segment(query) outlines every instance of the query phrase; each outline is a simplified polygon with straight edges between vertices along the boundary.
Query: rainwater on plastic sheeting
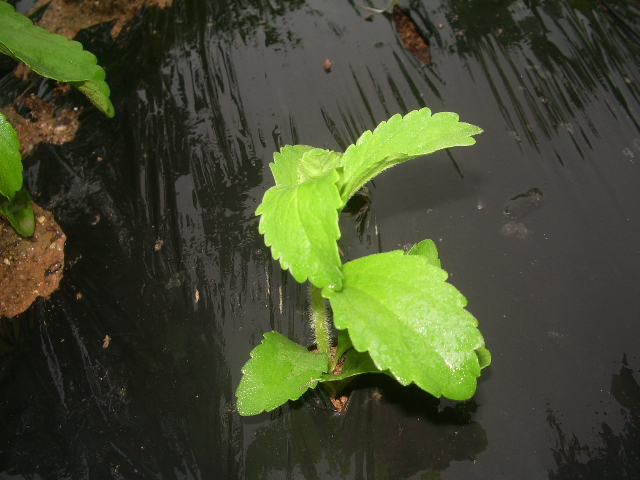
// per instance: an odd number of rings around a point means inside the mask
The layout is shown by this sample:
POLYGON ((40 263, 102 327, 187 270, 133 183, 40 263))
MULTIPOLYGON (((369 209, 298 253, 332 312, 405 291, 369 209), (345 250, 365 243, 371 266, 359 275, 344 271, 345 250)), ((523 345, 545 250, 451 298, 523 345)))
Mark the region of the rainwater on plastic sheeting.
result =
MULTIPOLYGON (((640 477, 640 285, 640 9, 636 1, 400 1, 430 42, 433 65, 428 68, 405 49, 384 15, 368 20, 356 1, 175 1, 172 10, 146 10, 113 44, 104 25, 80 33, 79 38, 105 65, 117 114, 111 121, 87 107, 77 139, 67 146, 39 146, 25 163, 26 179, 36 201, 54 212, 68 237, 66 270, 61 288, 47 301, 39 301, 22 318, 22 335, 16 349, 0 358, 0 474, 3 478, 392 479, 616 479, 640 477), (343 259, 406 247, 426 238, 435 239, 451 282, 463 292, 493 354, 493 365, 483 373, 473 402, 440 402, 412 388, 403 389, 384 379, 365 379, 341 416, 330 411, 319 393, 256 417, 240 418, 233 406, 242 368, 265 331, 275 329, 297 342, 312 343, 305 315, 305 289, 279 268, 262 243, 254 211, 272 181, 268 167, 274 150, 295 142, 339 151, 389 116, 423 107, 452 112, 485 130, 473 147, 455 148, 394 167, 369 184, 370 209, 360 215, 341 216, 343 259)), ((6 72, 0 82, 3 104, 12 101, 25 86, 6 72)), ((50 99, 55 83, 34 79, 37 94, 50 99)))

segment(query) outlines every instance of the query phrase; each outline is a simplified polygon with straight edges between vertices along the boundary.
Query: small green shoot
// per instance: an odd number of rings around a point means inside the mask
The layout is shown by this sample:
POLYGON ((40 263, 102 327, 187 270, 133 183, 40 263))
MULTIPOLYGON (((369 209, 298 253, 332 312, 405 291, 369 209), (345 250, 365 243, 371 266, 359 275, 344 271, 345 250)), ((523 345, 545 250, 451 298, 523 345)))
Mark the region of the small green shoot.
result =
POLYGON ((448 275, 441 267, 435 242, 428 240, 420 241, 408 252, 396 251, 372 255, 342 264, 337 244, 339 238, 338 215, 351 197, 367 182, 386 169, 399 163, 446 148, 475 144, 472 136, 482 132, 481 128, 461 122, 455 113, 432 114, 428 107, 381 123, 373 132, 367 131, 343 154, 302 145, 282 147, 270 165, 276 184, 266 192, 256 214, 260 216, 259 230, 284 270, 288 269, 297 281, 310 283, 312 320, 316 337, 317 352, 312 352, 275 332, 266 332, 263 342, 252 351, 236 393, 240 415, 252 415, 273 409, 290 400, 296 400, 307 390, 322 382, 336 395, 341 384, 359 374, 376 372, 390 375, 403 385, 415 384, 436 397, 444 396, 456 400, 467 400, 474 395, 481 370, 492 362, 476 320, 465 308, 466 300, 458 290, 446 281, 448 275), (325 300, 330 304, 334 328, 338 330, 338 342, 332 354, 325 300))

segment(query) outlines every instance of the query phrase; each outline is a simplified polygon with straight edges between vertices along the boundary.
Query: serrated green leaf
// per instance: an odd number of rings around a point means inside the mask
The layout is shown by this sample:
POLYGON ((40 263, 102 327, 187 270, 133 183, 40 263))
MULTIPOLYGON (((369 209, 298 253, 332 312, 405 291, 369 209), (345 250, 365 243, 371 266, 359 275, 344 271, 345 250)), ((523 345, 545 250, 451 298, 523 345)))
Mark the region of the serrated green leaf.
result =
POLYGON ((18 140, 16 131, 4 115, 0 111, 0 194, 10 200, 13 199, 17 191, 22 187, 23 182, 22 169, 23 171, 22 158, 20 152, 20 144, 18 140))
POLYGON ((295 186, 277 185, 266 192, 256 214, 261 216, 259 230, 264 236, 266 245, 271 247, 273 258, 279 260, 283 269, 289 269, 297 281, 302 283, 308 279, 318 288, 332 286, 338 290, 341 286, 341 262, 337 245, 340 234, 338 223, 338 210, 342 205, 338 190, 335 184, 339 177, 337 171, 333 170, 322 177, 309 180, 295 186))
POLYGON ((429 259, 419 255, 406 255, 402 250, 365 257, 343 265, 343 288, 339 292, 324 288, 322 294, 330 300, 334 316, 334 324, 339 329, 348 329, 351 340, 358 351, 367 351, 380 370, 389 370, 402 385, 413 383, 436 397, 443 395, 455 400, 466 400, 474 394, 480 370, 479 361, 476 350, 484 347, 484 340, 477 328, 477 321, 465 308, 466 300, 452 285, 445 283, 448 273, 430 264, 429 259))
POLYGON ((0 195, 0 214, 6 217, 19 234, 26 237, 32 236, 35 229, 35 218, 30 195, 24 184, 21 189, 17 191, 12 201, 0 195))
POLYGON ((282 185, 293 186, 298 185, 298 174, 300 161, 305 152, 315 149, 314 147, 303 145, 286 145, 279 150, 281 151, 273 153, 274 161, 269 165, 277 185, 282 185))
POLYGON ((273 331, 264 334, 264 338, 261 344, 254 348, 251 353, 251 358, 242 369, 243 376, 236 392, 238 412, 242 415, 253 415, 266 411, 270 411, 290 400, 296 400, 307 390, 316 386, 318 381, 328 368, 328 358, 327 354, 313 353, 302 346, 293 342, 277 332, 273 331))
POLYGON ((414 245, 407 253, 409 255, 420 255, 424 257, 428 260, 430 264, 438 268, 441 268, 441 262, 438 256, 437 246, 433 240, 427 239, 414 245))
POLYGON ((61 35, 52 33, 43 28, 36 26, 26 17, 16 12, 10 4, 0 1, 0 51, 26 64, 39 74, 52 79, 70 83, 84 93, 94 105, 110 117, 114 116, 114 108, 109 98, 110 92, 109 88, 105 81, 105 72, 97 63, 96 56, 85 50, 79 42, 72 41, 61 35))
POLYGON ((372 132, 367 130, 355 144, 348 147, 341 160, 344 171, 344 183, 341 190, 341 195, 345 203, 350 197, 368 181, 384 170, 398 163, 443 149, 455 146, 467 146, 476 143, 471 136, 483 132, 480 128, 460 121, 458 114, 447 112, 438 113, 432 116, 429 108, 413 111, 403 117, 398 114, 383 122, 372 132))

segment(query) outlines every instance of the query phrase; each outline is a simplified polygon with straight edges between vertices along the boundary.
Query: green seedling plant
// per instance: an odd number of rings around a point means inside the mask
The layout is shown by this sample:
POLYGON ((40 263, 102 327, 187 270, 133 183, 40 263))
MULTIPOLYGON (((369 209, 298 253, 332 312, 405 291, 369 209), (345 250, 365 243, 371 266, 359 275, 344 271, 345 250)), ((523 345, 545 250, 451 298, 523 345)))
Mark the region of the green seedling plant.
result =
POLYGON ((283 146, 270 165, 276 184, 266 192, 256 212, 260 218, 259 229, 274 258, 300 282, 309 282, 311 320, 315 336, 316 349, 312 351, 274 331, 265 333, 262 342, 252 350, 236 392, 238 412, 244 416, 272 410, 290 400, 297 400, 310 388, 323 383, 335 397, 347 381, 360 374, 377 372, 389 375, 403 385, 414 384, 436 397, 444 396, 454 400, 467 400, 474 395, 481 370, 492 361, 475 318, 465 309, 466 300, 458 290, 446 281, 448 275, 441 267, 435 242, 422 240, 407 252, 401 250, 375 254, 342 264, 337 242, 341 235, 337 219, 350 198, 370 180, 390 166, 446 148, 475 144, 473 136, 483 131, 478 127, 460 121, 456 113, 432 113, 427 107, 402 116, 396 115, 379 125, 373 132, 367 131, 343 153, 303 145, 283 146))
MULTIPOLYGON (((109 88, 105 81, 105 72, 97 63, 95 55, 83 49, 82 44, 34 25, 30 19, 14 11, 14 7, 4 1, 0 1, 0 52, 24 63, 38 74, 62 82, 68 82, 85 94, 92 103, 109 117, 113 117, 115 112, 109 97, 110 93, 109 88)), ((30 196, 23 183, 23 169, 19 143, 15 129, 1 112, 0 115, 0 214, 4 215, 21 235, 30 236, 34 233, 35 221, 30 196)))

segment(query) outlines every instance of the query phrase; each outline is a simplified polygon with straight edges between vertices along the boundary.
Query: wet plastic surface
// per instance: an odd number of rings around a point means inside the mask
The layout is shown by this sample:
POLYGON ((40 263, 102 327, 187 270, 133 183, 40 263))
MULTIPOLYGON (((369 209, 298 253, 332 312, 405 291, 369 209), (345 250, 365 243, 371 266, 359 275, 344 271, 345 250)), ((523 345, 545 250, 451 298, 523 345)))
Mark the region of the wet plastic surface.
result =
MULTIPOLYGON (((0 357, 0 475, 4 478, 270 478, 616 479, 640 476, 640 334, 640 8, 634 2, 401 2, 430 43, 433 66, 427 67, 401 45, 390 22, 379 14, 369 23, 355 1, 175 1, 172 11, 146 11, 114 45, 104 27, 82 32, 79 38, 105 65, 117 115, 109 121, 95 111, 85 111, 76 141, 65 146, 39 146, 26 163, 26 179, 38 202, 55 213, 68 238, 64 281, 49 301, 40 301, 23 316, 18 348, 0 357), (493 364, 481 378, 475 402, 457 406, 383 380, 366 379, 342 415, 333 414, 321 394, 256 417, 240 418, 234 410, 234 393, 249 352, 267 330, 276 329, 297 342, 310 342, 303 288, 273 262, 258 233, 254 211, 272 179, 266 167, 274 151, 284 144, 299 143, 340 150, 390 115, 422 107, 460 113, 461 119, 485 128, 476 146, 442 152, 395 167, 369 184, 371 204, 364 219, 343 215, 341 247, 347 260, 433 238, 452 282, 464 293, 493 354, 493 364), (322 68, 326 58, 333 62, 329 74, 322 68)), ((5 104, 26 88, 5 71, 0 86, 5 104)), ((55 84, 38 80, 36 91, 47 100, 55 84)))

